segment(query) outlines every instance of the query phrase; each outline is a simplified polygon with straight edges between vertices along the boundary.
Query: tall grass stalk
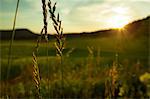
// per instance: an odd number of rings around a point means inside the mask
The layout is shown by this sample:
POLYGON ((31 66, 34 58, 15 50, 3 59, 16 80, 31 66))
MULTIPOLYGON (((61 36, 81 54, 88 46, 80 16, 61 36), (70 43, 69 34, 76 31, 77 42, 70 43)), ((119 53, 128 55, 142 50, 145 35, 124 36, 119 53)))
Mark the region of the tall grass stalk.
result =
MULTIPOLYGON (((48 38, 47 27, 48 23, 47 22, 47 13, 46 4, 46 0, 42 0, 42 4, 43 14, 44 19, 43 17, 44 27, 44 35, 46 42, 46 53, 47 59, 48 73, 48 77, 47 75, 48 79, 48 85, 49 83, 50 81, 49 82, 50 77, 49 79, 50 76, 50 72, 49 74, 50 71, 49 64, 49 57, 48 59, 49 55, 49 51, 48 53, 49 47, 49 43, 48 38)), ((48 86, 48 90, 50 90, 50 85, 49 85, 48 86)), ((50 97, 50 96, 49 95, 49 97, 50 97)))
MULTIPOLYGON (((7 76, 7 80, 9 77, 10 72, 12 61, 12 48, 15 35, 15 28, 17 17, 17 16, 19 5, 20 0, 17 0, 16 10, 15 13, 13 25, 13 30, 10 42, 8 56, 8 63, 7 76)), ((7 85, 6 83, 6 90, 8 86, 7 85)))
POLYGON ((36 98, 39 99, 41 98, 40 93, 40 77, 38 65, 37 56, 39 45, 40 41, 41 42, 44 29, 44 27, 41 31, 40 35, 37 41, 37 43, 33 51, 32 55, 33 69, 33 80, 36 88, 36 92, 35 95, 36 93, 36 98))
POLYGON ((61 70, 61 79, 62 93, 62 98, 63 96, 63 89, 64 85, 63 82, 64 84, 64 80, 63 65, 63 55, 64 43, 65 39, 63 35, 63 28, 61 26, 61 22, 59 18, 59 13, 57 14, 57 18, 55 14, 56 8, 56 2, 52 7, 51 1, 49 0, 48 4, 50 15, 50 17, 52 20, 54 28, 57 34, 56 37, 56 41, 55 45, 57 52, 57 56, 58 56, 60 60, 61 70))
POLYGON ((32 62, 33 60, 33 78, 35 85, 36 89, 36 93, 35 94, 37 99, 40 99, 41 98, 40 93, 40 77, 38 65, 37 58, 35 52, 33 52, 33 56, 31 57, 33 57, 32 62))
POLYGON ((115 60, 113 63, 112 67, 111 67, 107 73, 108 79, 106 79, 105 84, 105 97, 108 98, 115 98, 115 93, 117 86, 117 82, 119 74, 119 72, 117 66, 118 64, 119 66, 118 61, 119 60, 115 60))
POLYGON ((47 16, 46 3, 45 2, 47 1, 43 0, 42 1, 43 15, 43 21, 44 25, 42 30, 40 34, 40 36, 37 41, 37 44, 33 52, 32 56, 33 60, 32 58, 33 62, 33 79, 35 84, 36 90, 36 98, 40 99, 41 98, 40 91, 40 75, 38 65, 37 56, 39 45, 40 41, 41 42, 43 34, 44 32, 44 36, 47 43, 47 62, 48 60, 48 42, 47 27, 47 16))

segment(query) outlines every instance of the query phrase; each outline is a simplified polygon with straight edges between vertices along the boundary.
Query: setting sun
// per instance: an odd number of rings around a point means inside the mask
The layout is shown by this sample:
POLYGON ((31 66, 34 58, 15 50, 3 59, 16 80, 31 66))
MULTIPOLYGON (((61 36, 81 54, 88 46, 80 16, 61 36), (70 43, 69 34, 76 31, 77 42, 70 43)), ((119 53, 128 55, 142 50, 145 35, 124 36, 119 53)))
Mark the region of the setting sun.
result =
POLYGON ((121 99, 129 98, 149 99, 150 95, 150 68, 148 68, 150 64, 150 50, 149 45, 150 35, 150 0, 0 0, 0 99, 41 99, 53 99, 58 98, 63 99, 68 98, 72 99, 76 98, 83 99, 94 98, 103 99, 121 99))
POLYGON ((129 20, 129 17, 121 15, 117 15, 113 17, 110 18, 110 20, 109 18, 107 22, 108 24, 109 25, 113 28, 123 28, 127 23, 128 25, 129 20))

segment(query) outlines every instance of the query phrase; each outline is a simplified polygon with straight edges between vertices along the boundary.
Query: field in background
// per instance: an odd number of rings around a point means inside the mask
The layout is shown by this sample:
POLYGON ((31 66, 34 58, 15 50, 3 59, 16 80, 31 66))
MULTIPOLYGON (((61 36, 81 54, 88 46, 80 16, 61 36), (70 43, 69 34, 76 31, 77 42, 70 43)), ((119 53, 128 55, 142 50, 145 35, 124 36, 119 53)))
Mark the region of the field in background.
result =
MULTIPOLYGON (((130 9, 123 10, 122 7, 111 9, 112 12, 117 14, 108 15, 111 20, 104 20, 107 22, 104 26, 108 24, 117 27, 112 29, 78 33, 72 33, 64 34, 64 28, 68 28, 62 26, 62 21, 59 14, 56 10, 56 2, 52 4, 51 0, 48 1, 42 0, 43 18, 43 27, 40 35, 33 32, 23 27, 22 29, 16 29, 15 26, 16 26, 17 14, 19 6, 19 0, 18 0, 14 19, 13 30, 0 30, 0 99, 30 99, 65 98, 70 99, 75 98, 87 99, 91 98, 98 99, 128 99, 132 98, 139 99, 150 98, 150 55, 149 51, 150 23, 150 15, 142 19, 133 21, 134 22, 129 23, 130 18, 134 19, 134 17, 128 17, 126 12, 130 9), (51 18, 52 25, 56 33, 54 36, 48 33, 49 28, 47 17, 51 18), (11 40, 10 46, 8 40, 11 40), (38 45, 40 40, 40 47, 38 45), (127 22, 129 24, 125 25, 127 22), (122 27, 124 25, 126 26, 122 27)), ((87 20, 82 21, 82 19, 79 21, 72 25, 79 27, 78 30, 81 30, 79 22, 83 23, 87 20)), ((95 26, 89 23, 89 28, 85 22, 85 26, 90 29, 86 30, 94 29, 95 26)), ((83 9, 77 9, 72 9, 71 12, 77 12, 81 13, 83 9)), ((88 21, 91 22, 97 20, 95 16, 90 17, 95 19, 88 21)), ((75 16, 70 18, 69 23, 74 20, 75 16)), ((74 16, 73 13, 67 13, 68 16, 70 14, 74 16)), ((100 17, 98 21, 103 19, 100 17)), ((74 28, 69 28, 70 31, 74 28)), ((80 17, 84 17, 84 13, 83 16, 81 15, 80 17)), ((93 5, 92 8, 97 5, 93 5)), ((32 25, 30 28, 33 29, 32 25)), ((130 15, 133 13, 134 9, 130 15)), ((85 15, 88 13, 86 11, 85 15)))
MULTIPOLYGON (((64 88, 63 95, 67 97, 103 97, 104 93, 105 81, 109 78, 107 74, 110 68, 112 68, 114 62, 118 62, 119 68, 118 66, 119 82, 125 87, 123 95, 130 97, 139 96, 135 94, 137 90, 132 89, 133 85, 137 83, 138 90, 140 95, 144 97, 145 94, 141 90, 142 86, 148 86, 146 81, 145 85, 137 81, 143 73, 150 72, 148 60, 149 55, 148 48, 148 37, 142 36, 137 38, 127 37, 120 37, 120 38, 111 36, 113 37, 92 38, 88 38, 84 37, 80 38, 66 38, 65 49, 63 55, 64 79, 64 88), (134 74, 137 76, 133 78, 134 74)), ((36 44, 36 41, 28 40, 16 40, 13 44, 12 51, 13 51, 12 55, 13 59, 9 77, 8 81, 10 82, 10 96, 15 97, 34 96, 34 87, 32 83, 32 53, 33 49, 36 44)), ((38 61, 40 69, 41 79, 41 93, 44 98, 48 96, 53 97, 58 97, 63 94, 60 92, 61 86, 60 82, 61 78, 60 69, 60 64, 56 55, 56 51, 54 45, 55 40, 50 40, 49 45, 49 58, 46 57, 46 43, 42 42, 40 45, 38 53, 38 61)), ((0 45, 1 51, 1 86, 2 84, 1 90, 1 94, 5 94, 3 90, 6 88, 3 85, 6 80, 8 54, 9 42, 7 41, 1 41, 0 45)), ((149 88, 145 87, 143 88, 149 88)))
MULTIPOLYGON (((148 57, 149 55, 148 50, 149 52, 148 45, 148 37, 142 36, 144 37, 134 38, 120 38, 112 37, 94 38, 70 38, 66 39, 65 43, 64 56, 68 56, 72 58, 87 57, 89 56, 89 53, 88 48, 90 48, 93 52, 94 57, 98 56, 99 53, 99 57, 107 59, 111 59, 111 60, 115 59, 115 54, 117 53, 119 54, 119 58, 120 60, 127 59, 136 61, 138 60, 145 63, 146 64, 143 64, 148 66, 148 57)), ((13 46, 13 53, 12 51, 13 59, 15 60, 23 59, 32 57, 32 51, 36 44, 36 41, 30 40, 15 40, 13 46)), ((6 60, 8 59, 8 55, 9 41, 1 41, 0 47, 2 48, 1 51, 1 58, 2 60, 6 60)), ((56 52, 54 44, 55 40, 53 39, 49 41, 49 47, 48 45, 49 51, 49 55, 50 57, 54 57, 56 56, 56 52)), ((39 51, 38 53, 38 57, 45 57, 46 55, 46 43, 42 42, 40 45, 39 51)))

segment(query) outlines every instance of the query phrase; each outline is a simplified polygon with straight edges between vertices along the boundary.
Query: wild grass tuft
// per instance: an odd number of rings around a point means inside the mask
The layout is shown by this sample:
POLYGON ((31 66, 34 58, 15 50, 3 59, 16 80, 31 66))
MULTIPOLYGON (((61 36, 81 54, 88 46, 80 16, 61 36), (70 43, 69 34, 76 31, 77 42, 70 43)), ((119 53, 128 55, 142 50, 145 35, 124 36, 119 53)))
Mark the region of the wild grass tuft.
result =
MULTIPOLYGON (((52 7, 52 5, 50 0, 49 0, 48 5, 49 9, 50 17, 52 20, 54 28, 57 34, 56 37, 56 41, 55 45, 57 52, 57 56, 58 56, 60 60, 61 70, 61 79, 62 91, 62 95, 63 93, 64 78, 63 69, 63 55, 64 43, 65 39, 63 35, 63 29, 61 25, 62 25, 62 21, 60 19, 59 13, 57 14, 57 18, 55 13, 56 9, 56 1, 55 3, 52 7)), ((63 98, 63 95, 62 96, 63 98)))

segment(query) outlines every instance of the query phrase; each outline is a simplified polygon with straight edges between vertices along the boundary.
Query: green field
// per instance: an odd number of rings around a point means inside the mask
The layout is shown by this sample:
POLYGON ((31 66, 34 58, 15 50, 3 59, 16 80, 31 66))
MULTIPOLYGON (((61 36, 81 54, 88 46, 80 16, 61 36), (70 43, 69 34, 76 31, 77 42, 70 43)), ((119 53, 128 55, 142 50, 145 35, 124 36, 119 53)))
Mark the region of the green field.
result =
MULTIPOLYGON (((150 72, 149 63, 148 64, 149 55, 148 40, 149 38, 144 36, 136 38, 130 37, 117 37, 113 37, 87 38, 86 37, 78 38, 66 38, 65 44, 65 48, 63 52, 63 61, 62 65, 60 65, 58 57, 56 57, 56 49, 54 45, 55 40, 49 40, 48 51, 48 58, 47 55, 47 44, 41 41, 38 53, 38 62, 40 70, 41 82, 41 95, 43 98, 50 97, 57 98, 61 97, 72 98, 93 98, 104 97, 107 89, 105 84, 108 79, 108 81, 112 78, 108 75, 108 71, 113 67, 113 63, 117 63, 117 69, 116 69, 118 77, 117 82, 117 89, 120 83, 123 90, 123 92, 119 91, 121 93, 116 97, 148 97, 150 93, 149 81, 144 81, 142 82, 138 79, 147 72, 150 72), (64 75, 63 86, 62 90, 61 78, 61 74, 60 70, 61 66, 63 67, 64 75)), ((2 96, 5 96, 5 81, 10 82, 9 91, 9 95, 14 98, 33 97, 35 93, 35 89, 32 80, 32 54, 33 50, 36 45, 36 41, 22 40, 15 40, 12 47, 12 65, 10 69, 9 79, 6 79, 7 71, 8 67, 7 67, 9 43, 8 41, 1 41, 0 44, 1 57, 0 61, 1 65, 1 92, 2 96)))
MULTIPOLYGON (((122 59, 127 59, 145 61, 145 65, 148 65, 146 61, 148 61, 149 52, 148 43, 148 37, 132 38, 120 38, 112 37, 94 38, 88 38, 84 37, 86 38, 75 38, 71 39, 69 38, 67 39, 66 37, 64 53, 63 51, 64 56, 67 56, 67 53, 71 50, 72 50, 69 56, 72 58, 87 57, 89 56, 88 46, 93 52, 94 57, 98 56, 97 53, 99 53, 100 57, 113 60, 115 56, 116 53, 119 53, 119 57, 122 61, 122 59)), ((19 41, 14 41, 12 49, 12 53, 13 59, 24 59, 32 57, 32 53, 34 48, 36 45, 36 41, 23 41, 17 40, 19 41)), ((1 41, 1 46, 0 44, 1 50, 1 56, 2 60, 8 59, 8 55, 9 43, 8 41, 1 41)), ((50 40, 48 45, 49 55, 51 57, 57 56, 56 55, 56 49, 54 45, 55 41, 56 40, 50 40)), ((43 42, 41 44, 40 42, 40 47, 38 52, 38 56, 40 57, 44 57, 46 56, 47 44, 43 42)))

